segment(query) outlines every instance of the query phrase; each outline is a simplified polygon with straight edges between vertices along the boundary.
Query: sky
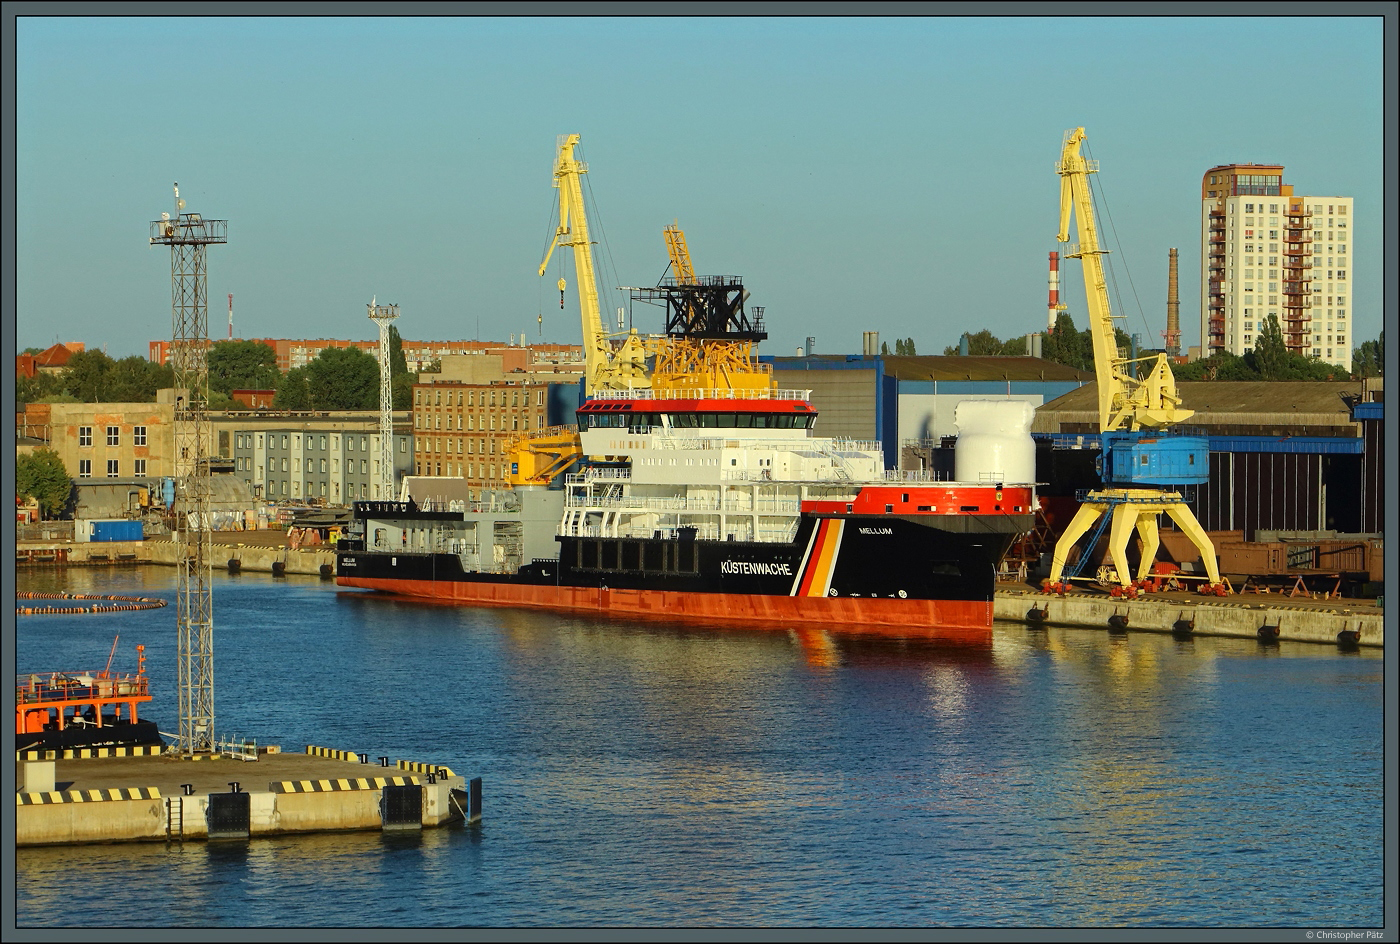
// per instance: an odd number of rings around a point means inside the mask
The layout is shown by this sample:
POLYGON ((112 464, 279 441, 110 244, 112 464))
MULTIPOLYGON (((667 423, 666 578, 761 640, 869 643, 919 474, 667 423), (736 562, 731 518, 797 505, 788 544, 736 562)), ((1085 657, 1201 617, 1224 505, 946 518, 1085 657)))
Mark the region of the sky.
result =
MULTIPOLYGON (((771 334, 760 353, 790 355, 811 336, 818 354, 859 353, 863 330, 915 341, 919 353, 940 353, 966 330, 1012 337, 1045 329, 1048 252, 1058 249, 1058 158, 1065 131, 1084 125, 1088 154, 1101 162, 1100 234, 1110 250, 1122 328, 1159 347, 1165 323, 1168 248, 1179 248, 1182 346, 1199 344, 1200 179, 1209 166, 1231 162, 1281 163, 1297 193, 1354 197, 1354 341, 1375 339, 1383 327, 1384 25, 1379 17, 270 17, 33 17, 16 20, 16 341, 19 349, 75 340, 122 358, 171 333, 169 249, 148 244, 149 222, 174 209, 173 182, 190 211, 228 222, 228 244, 208 249, 209 335, 227 337, 227 295, 233 293, 235 337, 372 339, 367 303, 397 303, 404 339, 580 342, 580 317, 570 254, 557 251, 544 279, 536 274, 557 221, 552 173, 558 135, 580 133, 605 318, 622 306, 638 331, 660 331, 664 313, 613 288, 652 285, 667 272, 664 226, 680 224, 698 275, 741 275, 771 334), (563 273, 570 286, 562 311, 556 282, 563 273)), ((1087 322, 1077 261, 1062 264, 1062 298, 1080 328, 1087 322)))

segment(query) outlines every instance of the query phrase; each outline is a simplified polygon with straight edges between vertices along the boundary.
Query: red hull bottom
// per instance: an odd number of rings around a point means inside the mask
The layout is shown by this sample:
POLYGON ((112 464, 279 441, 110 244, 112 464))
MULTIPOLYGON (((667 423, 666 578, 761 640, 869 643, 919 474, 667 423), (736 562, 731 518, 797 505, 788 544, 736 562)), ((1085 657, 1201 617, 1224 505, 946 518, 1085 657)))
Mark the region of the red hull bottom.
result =
POLYGON ((908 600, 846 597, 842 598, 678 592, 674 591, 571 587, 465 581, 400 580, 339 576, 337 586, 373 590, 449 604, 515 607, 594 613, 612 616, 745 624, 754 628, 787 629, 794 624, 815 625, 841 632, 956 639, 966 641, 991 638, 994 605, 990 601, 908 600))

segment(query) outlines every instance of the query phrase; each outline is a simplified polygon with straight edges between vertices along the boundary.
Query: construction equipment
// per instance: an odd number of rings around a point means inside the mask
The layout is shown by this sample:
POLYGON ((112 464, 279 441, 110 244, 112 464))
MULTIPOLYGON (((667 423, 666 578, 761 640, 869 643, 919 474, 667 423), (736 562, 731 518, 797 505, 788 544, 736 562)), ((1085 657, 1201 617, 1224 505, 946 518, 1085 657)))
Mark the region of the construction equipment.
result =
MULTIPOLYGON (((646 352, 642 338, 633 330, 616 342, 605 333, 600 312, 598 292, 582 192, 581 177, 587 170, 587 164, 573 156, 579 141, 579 135, 571 134, 560 138, 554 172, 554 185, 559 191, 560 221, 553 239, 539 268, 539 275, 543 277, 555 247, 572 247, 579 286, 585 368, 585 394, 599 390, 643 388, 650 386, 645 364, 646 352)), ((562 300, 566 284, 562 277, 558 282, 562 300)))
POLYGON ((751 322, 744 307, 748 294, 738 276, 696 277, 683 232, 676 223, 663 230, 673 275, 654 288, 632 289, 632 300, 664 304, 667 310, 665 336, 648 340, 647 348, 654 358, 651 384, 659 397, 668 391, 684 396, 686 391, 746 390, 764 394, 774 388, 770 367, 756 363, 752 346, 767 337, 762 324, 762 308, 756 308, 751 322))
POLYGON ((509 483, 513 486, 547 486, 557 477, 583 457, 578 430, 573 426, 555 426, 527 435, 512 438, 505 443, 504 452, 511 457, 509 483))
POLYGON ((1101 445, 1099 471, 1104 487, 1079 493, 1080 508, 1055 546, 1050 574, 1043 587, 1048 592, 1065 592, 1066 559, 1079 537, 1099 523, 1069 579, 1087 562, 1098 536, 1108 529, 1108 555, 1113 567, 1101 568, 1101 581, 1109 582, 1112 595, 1132 597, 1146 587, 1159 544, 1157 516, 1165 512, 1199 549, 1209 579, 1202 591, 1224 596, 1230 591, 1220 577, 1213 545, 1179 492, 1160 487, 1203 483, 1209 480, 1209 441, 1203 436, 1170 435, 1162 432, 1190 417, 1193 411, 1183 409, 1165 353, 1142 358, 1126 357, 1117 349, 1108 294, 1094 218, 1088 175, 1098 171, 1098 162, 1085 159, 1080 152, 1085 130, 1081 127, 1066 133, 1057 171, 1061 178, 1059 242, 1068 242, 1071 216, 1077 219, 1079 242, 1065 257, 1081 259, 1097 384, 1101 445), (1142 540, 1142 554, 1135 580, 1131 578, 1125 550, 1134 527, 1142 540), (1135 376, 1138 363, 1151 364, 1144 378, 1135 376))

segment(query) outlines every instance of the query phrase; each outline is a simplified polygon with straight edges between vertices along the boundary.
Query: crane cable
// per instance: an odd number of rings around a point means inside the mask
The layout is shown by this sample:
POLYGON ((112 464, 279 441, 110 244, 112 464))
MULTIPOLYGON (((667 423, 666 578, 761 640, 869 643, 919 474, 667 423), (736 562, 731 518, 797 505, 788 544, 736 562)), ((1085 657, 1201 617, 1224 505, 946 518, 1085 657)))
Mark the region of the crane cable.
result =
MULTIPOLYGON (((584 175, 583 183, 587 193, 586 198, 589 205, 589 213, 590 227, 596 230, 599 237, 599 243, 603 249, 603 261, 607 269, 611 274, 609 285, 616 286, 620 283, 611 249, 591 185, 591 179, 584 175)), ((609 311, 613 309, 611 290, 603 287, 601 279, 597 287, 600 297, 600 315, 605 297, 609 311)), ((582 148, 579 144, 580 161, 582 158, 582 148)), ((606 333, 607 326, 605 318, 604 328, 606 333)))
MULTIPOLYGON (((1143 311, 1130 268, 1113 220, 1102 181, 1097 181, 1097 203, 1102 206, 1104 217, 1108 220, 1117 250, 1116 254, 1122 258, 1124 271, 1137 308, 1138 313, 1146 331, 1146 337, 1151 338, 1151 327, 1143 311)), ((1116 266, 1106 266, 1109 277, 1113 284, 1114 293, 1117 298, 1119 311, 1126 311, 1126 307, 1122 300, 1122 294, 1116 276, 1116 266)), ((1088 175, 1091 189, 1095 183, 1096 174, 1088 175)), ((1086 142, 1085 149, 1086 155, 1091 156, 1086 142)))

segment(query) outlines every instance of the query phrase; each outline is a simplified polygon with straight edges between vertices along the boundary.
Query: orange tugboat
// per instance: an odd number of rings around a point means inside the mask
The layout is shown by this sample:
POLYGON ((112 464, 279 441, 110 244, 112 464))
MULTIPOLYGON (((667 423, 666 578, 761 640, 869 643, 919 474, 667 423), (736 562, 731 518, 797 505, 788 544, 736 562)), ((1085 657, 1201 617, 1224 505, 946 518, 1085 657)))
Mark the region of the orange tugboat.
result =
POLYGON ((117 674, 110 670, 117 643, 115 639, 106 669, 98 672, 58 672, 36 673, 18 676, 16 686, 16 749, 20 751, 144 746, 164 744, 155 723, 138 719, 138 704, 151 701, 148 678, 144 673, 144 646, 137 645, 138 665, 136 674, 117 674))

